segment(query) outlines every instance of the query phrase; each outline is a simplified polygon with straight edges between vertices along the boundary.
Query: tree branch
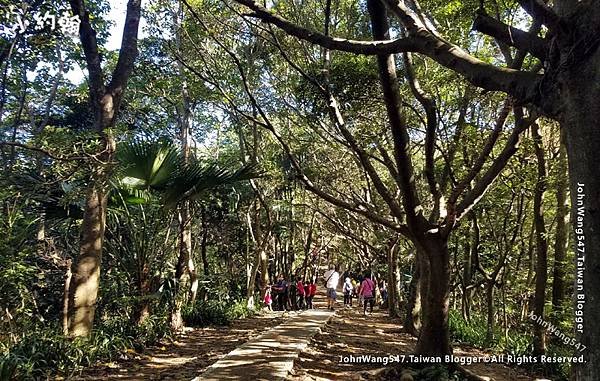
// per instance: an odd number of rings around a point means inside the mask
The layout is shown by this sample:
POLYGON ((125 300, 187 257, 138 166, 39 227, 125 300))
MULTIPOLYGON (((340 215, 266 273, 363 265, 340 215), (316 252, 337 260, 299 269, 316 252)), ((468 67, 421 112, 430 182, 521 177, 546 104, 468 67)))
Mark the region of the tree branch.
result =
POLYGON ((453 204, 454 205, 462 193, 476 177, 478 175, 492 151, 501 132, 511 109, 511 103, 510 99, 506 99, 498 117, 494 128, 487 140, 485 145, 480 152, 478 157, 474 162, 467 174, 457 185, 453 190, 448 200, 448 204, 451 209, 453 204))
MULTIPOLYGON (((274 13, 252 0, 234 0, 237 2, 249 8, 254 12, 248 15, 262 20, 278 27, 286 32, 287 34, 323 47, 328 49, 348 52, 358 54, 374 55, 384 53, 410 51, 416 47, 417 39, 405 38, 391 40, 373 41, 365 41, 344 39, 331 37, 319 32, 310 30, 299 26, 274 13)), ((187 0, 183 0, 185 4, 187 0)))
POLYGON ((391 0, 384 0, 390 8, 405 23, 412 23, 413 32, 407 37, 393 40, 385 39, 378 39, 374 41, 362 41, 334 38, 296 25, 282 17, 275 14, 252 0, 234 0, 254 11, 250 16, 255 17, 272 24, 283 30, 288 34, 309 42, 329 49, 367 55, 390 54, 412 51, 426 55, 442 65, 459 73, 476 86, 492 91, 503 91, 522 101, 535 101, 537 97, 538 82, 541 81, 542 75, 490 65, 472 56, 459 47, 438 37, 424 27, 414 23, 414 19, 404 16, 404 11, 398 9, 398 4, 391 0))
MULTIPOLYGON (((405 118, 401 111, 401 105, 394 57, 390 54, 377 55, 380 81, 394 144, 394 153, 404 208, 406 214, 408 226, 414 228, 421 225, 424 219, 422 215, 422 206, 416 188, 412 158, 410 153, 408 129, 405 118)), ((372 31, 374 39, 386 39, 389 35, 389 26, 385 7, 376 0, 368 0, 367 5, 371 17, 372 31)))
POLYGON ((502 151, 483 175, 477 182, 473 188, 468 192, 458 206, 455 213, 448 213, 455 216, 455 221, 459 221, 475 204, 484 195, 506 165, 515 152, 517 151, 520 140, 521 134, 535 122, 535 117, 524 118, 520 107, 515 107, 514 111, 515 117, 515 126, 502 151))
POLYGON ((87 160, 87 157, 77 156, 60 156, 53 153, 44 149, 24 144, 15 142, 0 142, 0 147, 8 146, 11 147, 17 147, 32 151, 38 152, 52 159, 59 161, 68 161, 83 160, 87 160))
POLYGON ((550 29, 554 29, 555 30, 559 28, 561 24, 561 18, 547 5, 543 1, 539 0, 517 0, 521 7, 535 20, 539 21, 550 29))
POLYGON ((141 11, 141 0, 129 0, 127 6, 127 10, 121 46, 117 63, 112 75, 112 78, 108 86, 108 90, 114 95, 121 95, 126 85, 126 83, 133 69, 134 63, 138 53, 137 45, 138 39, 138 33, 141 11))
POLYGON ((99 113, 98 107, 100 100, 105 93, 104 76, 101 65, 101 59, 97 43, 96 32, 92 27, 90 21, 90 16, 83 0, 69 0, 73 13, 80 18, 79 34, 85 57, 88 71, 88 79, 91 99, 90 100, 95 113, 99 113))
POLYGON ((508 25, 496 19, 491 17, 482 11, 478 11, 474 22, 473 29, 495 38, 504 43, 519 49, 530 53, 535 57, 543 61, 545 61, 549 46, 545 40, 535 35, 517 28, 508 25))
POLYGON ((403 54, 405 70, 405 75, 412 93, 425 110, 426 116, 425 151, 425 165, 424 172, 430 192, 433 197, 435 205, 432 218, 436 220, 439 213, 440 194, 435 176, 434 159, 436 134, 438 125, 437 112, 437 106, 434 99, 422 89, 414 71, 411 54, 407 52, 403 54))

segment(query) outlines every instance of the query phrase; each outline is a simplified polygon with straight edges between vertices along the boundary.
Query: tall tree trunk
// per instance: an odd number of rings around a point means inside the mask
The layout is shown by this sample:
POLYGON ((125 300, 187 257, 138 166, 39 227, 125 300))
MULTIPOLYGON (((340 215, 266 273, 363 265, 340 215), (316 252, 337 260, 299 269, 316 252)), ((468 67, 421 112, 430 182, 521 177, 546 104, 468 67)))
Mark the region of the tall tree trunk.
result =
POLYGON ((205 277, 209 277, 209 265, 207 255, 208 228, 206 209, 202 206, 202 228, 201 245, 200 249, 202 262, 203 266, 203 273, 205 277))
POLYGON ((68 335, 69 331, 69 297, 70 285, 72 277, 71 264, 72 266, 72 260, 68 259, 66 263, 66 270, 64 287, 63 298, 62 321, 62 327, 64 335, 68 335))
POLYGON ((389 241, 387 257, 388 261, 388 311, 390 317, 396 318, 401 316, 399 307, 400 297, 399 287, 400 279, 398 259, 399 241, 398 237, 395 237, 389 241))
POLYGON ((471 315, 471 295, 473 291, 471 287, 473 274, 474 263, 478 256, 480 240, 480 230, 476 214, 473 210, 468 216, 472 223, 470 241, 465 252, 465 256, 463 272, 463 295, 462 306, 463 318, 469 322, 471 315))
POLYGON ((189 201, 184 201, 180 208, 179 215, 179 253, 175 271, 175 275, 174 279, 175 283, 172 305, 170 316, 170 326, 173 331, 181 331, 184 324, 181 311, 186 298, 186 294, 184 286, 190 278, 191 271, 194 270, 193 266, 193 262, 191 254, 191 230, 190 226, 191 220, 189 216, 189 201), (188 221, 187 225, 184 221, 188 221))
MULTIPOLYGON (((81 231, 80 252, 75 263, 69 290, 69 334, 73 336, 86 336, 90 334, 92 329, 99 286, 100 271, 105 225, 107 198, 104 184, 95 183, 88 189, 81 231)), ((102 173, 96 177, 105 177, 102 173)))
POLYGON ((109 130, 115 126, 121 101, 134 65, 138 52, 137 47, 138 31, 141 12, 141 0, 128 0, 122 42, 116 66, 112 73, 110 82, 106 84, 95 31, 90 23, 90 15, 82 0, 69 0, 71 10, 80 18, 79 35, 87 65, 90 103, 94 116, 93 129, 102 137, 104 145, 102 151, 95 159, 104 164, 94 163, 94 168, 86 197, 86 202, 81 230, 80 251, 75 263, 69 294, 69 334, 73 336, 87 336, 91 333, 98 294, 101 261, 105 228, 107 197, 107 188, 110 166, 114 160, 115 142, 109 130))
POLYGON ((421 313, 421 287, 422 283, 421 278, 421 260, 418 258, 419 254, 418 251, 415 256, 415 262, 413 266, 412 277, 409 286, 407 303, 406 308, 406 314, 403 325, 406 332, 414 336, 418 336, 421 326, 421 321, 420 317, 421 313))
POLYGON ((416 349, 417 354, 429 356, 444 356, 451 353, 451 348, 448 327, 449 289, 450 274, 449 267, 449 256, 447 240, 438 234, 426 234, 424 238, 420 244, 427 268, 426 285, 427 289, 422 291, 423 296, 422 307, 422 324, 416 349))
MULTIPOLYGON (((537 168, 538 174, 534 197, 534 215, 536 250, 536 276, 534 306, 533 311, 538 319, 544 319, 544 310, 547 280, 547 255, 548 245, 546 239, 546 231, 544 217, 543 200, 546 187, 546 169, 543 145, 541 136, 537 124, 532 125, 532 131, 537 161, 537 168)), ((544 354, 546 350, 546 341, 545 328, 537 321, 533 321, 534 329, 534 344, 533 354, 538 356, 544 354)))
POLYGON ((568 248, 568 241, 569 205, 567 196, 568 178, 566 152, 565 145, 561 141, 558 157, 558 171, 555 192, 556 190, 557 210, 556 218, 557 220, 554 250, 553 278, 552 287, 552 310, 554 318, 557 320, 562 310, 565 299, 565 276, 566 256, 568 248))
MULTIPOLYGON (((258 271, 260 265, 260 261, 259 252, 257 248, 259 244, 256 235, 253 230, 252 225, 252 221, 249 209, 246 215, 248 234, 251 238, 253 249, 254 254, 252 262, 248 257, 247 274, 247 296, 246 294, 247 307, 250 309, 254 309, 255 305, 254 292, 256 285, 256 279, 258 271)), ((247 240, 247 243, 250 247, 250 240, 247 240)))
POLYGON ((150 314, 150 301, 148 297, 151 292, 150 268, 147 262, 142 265, 138 275, 138 285, 139 295, 137 296, 141 299, 137 302, 132 315, 132 319, 133 323, 139 325, 143 323, 150 314))
POLYGON ((600 118, 600 86, 600 49, 596 49, 595 53, 587 58, 585 65, 576 65, 571 72, 565 73, 568 77, 566 83, 565 92, 568 97, 564 99, 565 112, 561 119, 561 127, 565 127, 570 180, 573 229, 575 233, 576 272, 574 301, 576 317, 583 320, 575 324, 576 340, 588 348, 583 352, 586 362, 574 365, 576 380, 581 381, 594 381, 599 379, 600 365, 600 327, 600 255, 600 177, 597 158, 600 151, 600 130, 597 125, 600 118), (578 288, 579 282, 583 282, 582 288, 578 288))
POLYGON ((486 293, 487 315, 486 338, 486 342, 488 346, 492 346, 494 337, 493 331, 494 325, 494 289, 495 283, 492 279, 486 283, 486 293))
MULTIPOLYGON (((183 327, 183 321, 181 317, 181 308, 184 302, 185 294, 179 290, 184 283, 185 276, 189 276, 189 295, 191 299, 195 299, 198 285, 196 270, 192 250, 192 220, 190 210, 190 201, 184 201, 180 207, 179 229, 180 233, 179 248, 179 254, 175 278, 175 288, 174 297, 178 299, 173 304, 173 309, 171 312, 171 329, 175 331, 180 331, 183 327)), ((181 105, 178 109, 180 136, 184 161, 187 165, 190 159, 190 133, 192 114, 190 99, 187 82, 182 62, 178 61, 178 73, 181 79, 181 105)), ((180 55, 182 51, 181 42, 180 27, 183 22, 184 14, 182 5, 180 4, 179 9, 173 16, 177 49, 180 55)))

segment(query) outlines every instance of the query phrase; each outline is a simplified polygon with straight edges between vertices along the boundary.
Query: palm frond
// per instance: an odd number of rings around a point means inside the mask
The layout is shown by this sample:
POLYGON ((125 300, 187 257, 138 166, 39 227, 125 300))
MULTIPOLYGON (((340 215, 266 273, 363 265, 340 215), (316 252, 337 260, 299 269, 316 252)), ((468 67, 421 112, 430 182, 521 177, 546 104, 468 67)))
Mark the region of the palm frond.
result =
POLYGON ((189 199, 195 199, 203 195, 205 191, 221 186, 228 185, 238 182, 255 178, 260 177, 261 173, 256 164, 251 164, 243 166, 237 170, 233 170, 219 167, 216 163, 202 164, 197 161, 193 161, 186 165, 183 169, 170 184, 169 188, 165 192, 163 200, 166 207, 173 207, 182 200, 189 199))
POLYGON ((118 151, 118 159, 121 164, 121 168, 120 185, 126 188, 135 189, 148 189, 163 190, 168 184, 181 167, 182 159, 178 150, 171 143, 163 141, 152 142, 141 140, 137 140, 127 144, 118 151))

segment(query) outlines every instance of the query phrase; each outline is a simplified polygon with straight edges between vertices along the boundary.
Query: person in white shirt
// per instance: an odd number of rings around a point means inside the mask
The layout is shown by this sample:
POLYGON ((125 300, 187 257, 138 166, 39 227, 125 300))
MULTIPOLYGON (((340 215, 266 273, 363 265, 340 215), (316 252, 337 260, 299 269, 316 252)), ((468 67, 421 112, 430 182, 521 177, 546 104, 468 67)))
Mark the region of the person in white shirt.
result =
POLYGON ((350 277, 346 277, 346 278, 343 285, 344 301, 344 306, 347 307, 352 307, 352 298, 353 286, 350 277))
POLYGON ((336 300, 337 295, 336 290, 339 282, 340 274, 336 270, 335 265, 330 265, 330 269, 325 273, 323 277, 326 283, 327 293, 327 308, 334 311, 334 307, 336 300))

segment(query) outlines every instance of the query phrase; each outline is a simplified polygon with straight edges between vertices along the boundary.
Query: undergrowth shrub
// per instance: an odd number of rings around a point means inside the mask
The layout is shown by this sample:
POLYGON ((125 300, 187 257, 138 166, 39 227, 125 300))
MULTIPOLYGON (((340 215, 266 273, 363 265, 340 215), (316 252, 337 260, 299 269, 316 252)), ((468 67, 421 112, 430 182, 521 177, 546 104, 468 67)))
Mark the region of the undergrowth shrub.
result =
POLYGON ((84 368, 100 361, 112 361, 118 358, 126 356, 128 350, 142 351, 149 345, 154 344, 169 336, 169 328, 165 318, 151 316, 140 326, 134 325, 125 320, 116 319, 100 322, 89 339, 81 338, 69 339, 62 334, 59 327, 37 326, 24 335, 12 346, 4 345, 0 352, 0 381, 19 379, 44 379, 54 375, 60 375, 67 378, 79 372, 84 368))
MULTIPOLYGON (((451 336, 454 341, 486 349, 491 349, 498 353, 503 353, 515 356, 530 356, 533 350, 533 344, 530 332, 520 332, 512 327, 509 335, 505 336, 499 325, 494 327, 494 337, 492 343, 486 343, 487 324, 486 319, 480 316, 473 316, 470 322, 467 322, 458 311, 450 311, 449 316, 449 328, 451 336)), ((569 379, 570 369, 570 363, 533 363, 527 362, 520 365, 524 368, 528 369, 533 372, 547 376, 556 381, 565 381, 569 379)), ((569 346, 552 344, 547 347, 546 356, 569 357, 574 355, 575 349, 569 346)))
POLYGON ((473 316, 470 322, 464 320, 459 311, 450 311, 449 316, 449 328, 452 339, 457 342, 464 343, 481 348, 491 348, 497 351, 517 356, 528 355, 533 349, 532 339, 527 333, 521 332, 515 333, 511 331, 511 334, 505 336, 500 326, 495 325, 493 332, 493 340, 490 344, 486 341, 487 327, 487 322, 485 318, 481 316, 473 316))
POLYGON ((186 325, 196 327, 202 327, 210 325, 228 325, 236 319, 243 318, 250 316, 254 313, 252 310, 248 309, 245 301, 230 302, 222 301, 199 301, 192 305, 183 309, 183 318, 186 325))

